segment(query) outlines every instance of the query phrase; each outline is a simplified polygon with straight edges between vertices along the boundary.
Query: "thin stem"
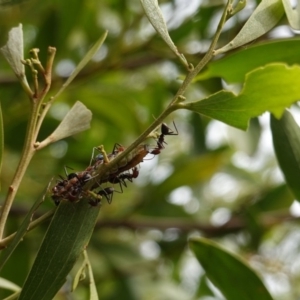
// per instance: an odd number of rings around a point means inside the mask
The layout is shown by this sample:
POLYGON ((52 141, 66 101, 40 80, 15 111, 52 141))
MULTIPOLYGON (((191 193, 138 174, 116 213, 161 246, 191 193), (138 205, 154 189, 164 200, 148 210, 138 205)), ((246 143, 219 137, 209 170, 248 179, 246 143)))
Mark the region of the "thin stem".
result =
POLYGON ((34 146, 34 137, 36 120, 38 112, 37 109, 38 105, 34 102, 32 102, 32 110, 30 116, 31 116, 27 127, 27 131, 25 139, 25 143, 19 163, 15 174, 11 184, 8 190, 7 196, 1 209, 0 222, 0 242, 3 236, 5 226, 8 216, 9 212, 18 189, 22 179, 29 164, 33 156, 35 151, 34 146))
MULTIPOLYGON (((56 209, 53 209, 30 223, 28 227, 27 232, 31 231, 39 225, 46 221, 52 217, 56 209)), ((0 249, 2 249, 8 246, 11 241, 12 241, 16 234, 16 232, 8 236, 0 241, 0 249)))
POLYGON ((232 0, 228 0, 228 1, 222 15, 218 25, 217 30, 214 36, 210 46, 207 52, 200 62, 198 63, 194 69, 189 72, 181 86, 178 91, 169 105, 170 106, 177 102, 180 97, 183 96, 187 88, 190 84, 194 78, 206 65, 212 58, 214 55, 214 50, 220 36, 223 27, 226 21, 230 6, 232 2, 232 0))

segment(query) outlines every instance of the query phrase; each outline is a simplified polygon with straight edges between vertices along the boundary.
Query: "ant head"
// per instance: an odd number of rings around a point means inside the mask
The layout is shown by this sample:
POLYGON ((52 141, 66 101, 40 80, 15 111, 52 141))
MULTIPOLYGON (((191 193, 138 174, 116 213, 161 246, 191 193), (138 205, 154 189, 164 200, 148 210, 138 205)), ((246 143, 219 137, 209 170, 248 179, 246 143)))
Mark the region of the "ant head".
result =
POLYGON ((77 178, 78 177, 76 173, 71 173, 67 176, 68 180, 75 178, 77 178))
POLYGON ((95 161, 103 161, 104 158, 102 154, 98 154, 95 158, 95 161))
POLYGON ((176 131, 171 130, 170 127, 169 127, 164 123, 162 123, 161 127, 161 131, 162 135, 178 135, 178 133, 175 123, 173 122, 175 130, 176 131))

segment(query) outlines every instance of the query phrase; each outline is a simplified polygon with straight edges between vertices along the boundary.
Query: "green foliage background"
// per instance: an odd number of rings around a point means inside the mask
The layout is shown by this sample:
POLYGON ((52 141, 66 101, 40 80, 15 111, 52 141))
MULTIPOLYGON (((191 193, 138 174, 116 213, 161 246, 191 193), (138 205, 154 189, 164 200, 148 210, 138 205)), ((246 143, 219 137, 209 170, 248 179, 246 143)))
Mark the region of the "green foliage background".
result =
MULTIPOLYGON (((103 203, 98 221, 88 249, 98 293, 100 299, 221 299, 188 247, 187 239, 192 236, 202 236, 210 238, 241 256, 257 270, 275 299, 298 299, 300 270, 298 265, 300 240, 297 219, 290 211, 294 198, 284 182, 272 150, 266 115, 259 119, 252 119, 246 133, 192 112, 181 110, 172 114, 165 122, 171 126, 174 119, 179 132, 179 136, 168 136, 166 147, 159 156, 146 159, 140 166, 140 177, 121 194, 115 193, 112 204, 103 203)), ((2 45, 6 40, 8 30, 19 23, 23 24, 25 47, 25 56, 32 47, 40 48, 40 59, 45 62, 46 50, 49 45, 57 48, 51 94, 55 94, 69 73, 69 67, 74 67, 105 30, 110 32, 99 53, 78 76, 54 104, 43 125, 39 139, 43 139, 55 129, 64 114, 79 99, 94 113, 90 130, 56 143, 38 152, 30 165, 16 198, 7 227, 7 234, 14 232, 36 199, 41 196, 50 179, 64 173, 63 167, 67 166, 77 171, 85 169, 89 163, 93 147, 103 144, 108 152, 116 142, 128 145, 159 115, 175 94, 186 71, 151 27, 138 1, 38 1, 30 0, 14 6, 2 7, 0 20, 2 45)), ((234 82, 240 90, 245 73, 271 62, 299 63, 299 55, 287 54, 293 37, 293 50, 300 42, 290 30, 290 37, 281 43, 267 43, 274 36, 266 34, 260 39, 260 64, 250 66, 259 54, 255 52, 247 52, 248 46, 236 51, 236 59, 225 58, 224 64, 212 63, 189 89, 186 96, 189 101, 196 101, 222 89, 222 77, 234 82), (278 47, 287 57, 269 59, 278 47)), ((224 5, 219 1, 204 1, 185 14, 188 4, 175 1, 159 1, 169 19, 170 34, 176 45, 192 64, 196 64, 204 54, 215 30, 216 19, 222 11, 224 5)), ((29 110, 28 100, 5 60, 0 59, 0 97, 4 122, 5 149, 1 179, 1 201, 5 195, 17 164, 23 142, 29 110)), ((26 278, 48 225, 45 223, 29 233, 18 247, 0 275, 21 286, 26 278)), ((78 264, 55 299, 88 299, 88 280, 82 281, 74 293, 69 296, 69 286, 78 264)), ((219 42, 220 46, 227 44, 239 31, 251 12, 247 9, 244 16, 232 18, 232 22, 224 29, 219 42)), ((48 197, 38 211, 37 216, 53 208, 54 204, 48 197)), ((220 269, 220 262, 212 260, 207 253, 210 269, 220 269)), ((287 22, 284 17, 276 27, 286 26, 287 22)), ((9 294, 0 290, 0 299, 9 294)), ((155 146, 155 141, 150 139, 149 144, 155 146)), ((257 40, 250 48, 256 49, 257 40)), ((222 276, 227 276, 230 266, 222 276)))

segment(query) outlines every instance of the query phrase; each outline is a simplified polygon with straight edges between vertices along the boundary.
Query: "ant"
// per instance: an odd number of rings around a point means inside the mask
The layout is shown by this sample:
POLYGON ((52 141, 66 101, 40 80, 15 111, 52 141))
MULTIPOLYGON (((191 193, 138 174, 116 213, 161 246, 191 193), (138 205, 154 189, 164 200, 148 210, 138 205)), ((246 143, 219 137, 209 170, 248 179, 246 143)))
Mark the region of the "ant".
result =
POLYGON ((126 172, 128 173, 122 173, 116 176, 109 179, 108 181, 113 184, 118 183, 120 184, 120 187, 122 191, 122 183, 126 188, 127 186, 125 179, 131 182, 132 182, 133 179, 138 177, 139 173, 139 171, 137 167, 133 167, 135 168, 132 168, 132 173, 126 172))
POLYGON ((52 188, 52 196, 51 196, 54 201, 54 202, 57 206, 63 198, 64 199, 74 202, 79 199, 81 198, 82 187, 83 187, 85 183, 91 179, 91 175, 86 171, 68 174, 67 169, 67 167, 63 168, 65 169, 66 179, 65 179, 61 176, 60 175, 61 180, 58 180, 57 184, 52 188))
POLYGON ((167 144, 164 139, 165 136, 168 135, 178 135, 178 131, 174 121, 173 122, 173 126, 174 124, 175 131, 174 131, 164 123, 162 123, 161 128, 161 133, 157 141, 157 147, 153 149, 150 153, 156 155, 160 154, 161 150, 165 148, 164 145, 165 144, 167 144))
POLYGON ((98 191, 97 195, 104 196, 107 200, 108 204, 111 204, 113 197, 113 193, 115 192, 122 193, 123 191, 123 190, 120 192, 116 190, 112 187, 109 187, 102 189, 99 191, 98 191))

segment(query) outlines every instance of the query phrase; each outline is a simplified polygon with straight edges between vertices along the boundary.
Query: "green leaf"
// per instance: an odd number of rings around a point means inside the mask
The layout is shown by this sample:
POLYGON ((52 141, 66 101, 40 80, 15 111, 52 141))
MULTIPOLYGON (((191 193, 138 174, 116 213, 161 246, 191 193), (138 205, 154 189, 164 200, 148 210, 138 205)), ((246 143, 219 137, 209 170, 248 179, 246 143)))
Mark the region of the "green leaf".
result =
POLYGON ((92 266, 88 257, 86 250, 84 252, 84 256, 87 263, 88 272, 89 276, 90 294, 90 300, 99 300, 99 299, 95 282, 93 273, 92 266))
MULTIPOLYGON (((24 236, 27 232, 28 228, 29 225, 32 220, 34 212, 37 210, 42 201, 44 201, 44 198, 42 199, 39 198, 33 205, 20 226, 19 227, 15 235, 10 243, 6 249, 5 249, 1 252, 0 265, 0 272, 6 262, 12 254, 15 249, 24 236)), ((44 192, 44 196, 45 198, 46 189, 44 192)))
POLYGON ((283 4, 286 14, 286 15, 291 26, 292 27, 297 30, 299 30, 300 28, 300 7, 299 2, 293 10, 293 8, 290 1, 288 0, 283 0, 283 4))
POLYGON ((49 144, 70 136, 74 135, 90 128, 90 124, 92 117, 92 113, 84 104, 79 101, 77 101, 70 110, 52 134, 43 141, 39 143, 36 143, 36 149, 40 149, 44 147, 49 144))
POLYGON ((77 203, 61 202, 50 224, 32 268, 26 280, 20 296, 19 300, 33 300, 37 299, 42 300, 52 300, 55 295, 63 285, 67 276, 73 267, 78 257, 87 246, 96 222, 100 207, 92 207, 84 198, 77 203))
POLYGON ((104 33, 97 41, 88 52, 80 62, 72 73, 66 81, 61 88, 53 98, 53 99, 58 97, 73 80, 78 74, 86 65, 93 57, 97 52, 100 48, 104 42, 107 36, 107 31, 104 32, 104 33))
POLYGON ((166 43, 175 54, 175 55, 179 57, 186 67, 188 67, 188 64, 184 56, 180 53, 170 37, 167 26, 162 13, 158 4, 158 0, 140 0, 146 15, 153 27, 166 43))
POLYGON ((196 257, 206 272, 207 276, 214 285, 222 292, 226 299, 235 300, 273 300, 270 294, 255 271, 240 258, 234 254, 229 252, 210 240, 203 238, 190 238, 189 244, 196 257))
POLYGON ((283 5, 281 0, 265 0, 261 1, 244 26, 235 38, 229 43, 223 47, 215 51, 215 55, 223 53, 241 46, 254 40, 266 33, 276 25, 282 17, 284 13, 283 5))
POLYGON ((300 129, 293 117, 288 111, 285 111, 281 119, 279 121, 271 115, 271 127, 273 138, 273 143, 277 159, 286 181, 288 185, 291 189, 296 199, 300 202, 300 187, 299 183, 300 173, 300 129))
MULTIPOLYGON (((158 185, 154 187, 156 196, 160 198, 164 197, 167 193, 181 186, 198 184, 199 182, 204 181, 208 179, 221 167, 228 156, 226 149, 222 148, 216 151, 202 155, 187 161, 187 159, 184 164, 177 165, 172 174, 164 181, 158 185)), ((151 195, 148 196, 152 197, 151 195)))
POLYGON ((203 80, 214 77, 222 77, 227 83, 243 82, 247 73, 257 68, 273 62, 283 62, 290 65, 296 64, 300 64, 300 39, 286 39, 284 40, 280 40, 272 41, 253 46, 250 46, 220 59, 209 63, 207 69, 198 75, 194 80, 203 80))
POLYGON ((300 73, 300 67, 296 65, 289 67, 283 64, 278 63, 268 65, 262 68, 259 68, 247 74, 243 88, 239 95, 235 95, 233 92, 222 90, 202 100, 195 102, 183 103, 177 104, 178 108, 184 108, 207 116, 221 121, 227 124, 240 129, 246 130, 250 119, 258 116, 267 111, 271 112, 278 118, 281 116, 285 108, 290 106, 294 102, 298 100, 300 96, 300 87, 299 83, 300 73))
POLYGON ((288 210, 292 204, 294 200, 294 198, 286 184, 282 184, 271 189, 265 193, 260 197, 257 200, 254 204, 249 207, 249 209, 253 210, 253 209, 259 213, 268 212, 278 210, 288 210))

